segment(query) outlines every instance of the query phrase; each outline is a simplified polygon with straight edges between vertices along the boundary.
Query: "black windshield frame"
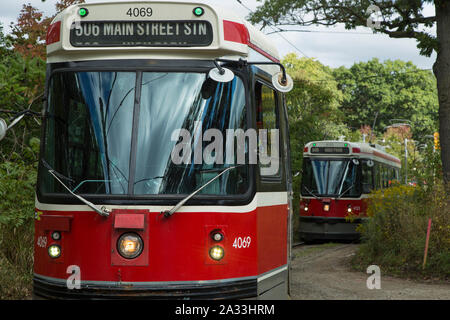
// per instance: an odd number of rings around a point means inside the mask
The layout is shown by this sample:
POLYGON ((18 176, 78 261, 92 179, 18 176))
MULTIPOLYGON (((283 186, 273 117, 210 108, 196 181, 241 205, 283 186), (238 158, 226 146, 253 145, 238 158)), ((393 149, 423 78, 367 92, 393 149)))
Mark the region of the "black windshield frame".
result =
MULTIPOLYGON (((116 61, 107 60, 105 61, 93 61, 47 64, 47 75, 45 92, 47 97, 49 92, 49 85, 53 76, 58 73, 67 72, 100 72, 104 71, 123 72, 165 72, 179 72, 206 73, 215 66, 212 60, 122 60, 116 61)), ((95 203, 114 204, 130 204, 131 201, 135 204, 174 204, 186 195, 180 194, 136 195, 85 194, 81 193, 80 195, 95 203)), ((215 205, 219 204, 236 205, 249 204, 255 193, 255 171, 256 165, 248 165, 248 189, 244 194, 228 195, 197 195, 189 202, 193 204, 204 204, 215 205)), ((79 204, 78 200, 68 194, 62 193, 45 193, 41 190, 39 181, 42 177, 42 174, 47 174, 47 170, 40 161, 38 169, 38 180, 36 193, 39 202, 46 203, 79 204)), ((255 124, 252 116, 254 107, 249 92, 249 74, 250 70, 238 67, 228 66, 242 81, 245 92, 246 114, 247 128, 254 128, 255 124)), ((47 118, 45 114, 42 126, 41 141, 41 156, 45 154, 44 150, 46 137, 45 136, 45 129, 47 125, 47 118)), ((48 110, 47 99, 44 106, 44 113, 48 110)), ((136 150, 132 150, 131 158, 136 157, 136 150)), ((131 162, 132 167, 136 165, 136 162, 131 162)))

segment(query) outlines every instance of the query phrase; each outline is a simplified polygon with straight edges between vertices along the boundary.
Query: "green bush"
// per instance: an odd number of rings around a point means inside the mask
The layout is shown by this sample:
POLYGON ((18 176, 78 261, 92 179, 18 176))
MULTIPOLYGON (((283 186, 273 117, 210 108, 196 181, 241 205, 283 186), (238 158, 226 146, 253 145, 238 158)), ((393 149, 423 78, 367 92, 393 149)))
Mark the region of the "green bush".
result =
POLYGON ((446 279, 450 278, 450 216, 449 201, 443 188, 439 183, 426 188, 422 186, 395 186, 388 189, 380 190, 373 193, 368 201, 368 211, 369 221, 358 228, 362 235, 362 242, 359 251, 353 260, 354 265, 359 269, 363 270, 373 264, 378 265, 385 273, 408 277, 435 278, 446 279), (432 222, 426 267, 422 269, 428 222, 430 218, 432 222))
POLYGON ((21 299, 29 297, 31 293, 33 258, 34 216, 34 191, 36 179, 36 167, 32 165, 28 165, 20 161, 0 163, 0 198, 2 199, 0 203, 0 299, 21 299))

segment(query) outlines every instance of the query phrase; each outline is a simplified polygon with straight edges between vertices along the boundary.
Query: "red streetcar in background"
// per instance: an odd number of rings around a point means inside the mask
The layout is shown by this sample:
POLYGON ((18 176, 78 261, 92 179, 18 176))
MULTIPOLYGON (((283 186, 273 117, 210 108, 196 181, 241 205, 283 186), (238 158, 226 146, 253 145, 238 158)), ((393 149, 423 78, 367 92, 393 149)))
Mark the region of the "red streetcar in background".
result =
POLYGON ((135 1, 73 5, 56 16, 48 31, 46 97, 36 198, 34 265, 34 297, 48 299, 168 299, 287 298, 289 293, 289 273, 291 238, 291 177, 287 112, 283 97, 293 83, 279 62, 279 56, 271 41, 249 24, 231 13, 200 3, 135 1), (250 129, 274 132, 280 156, 271 163, 252 162, 250 154, 261 142, 249 143, 250 129), (224 163, 202 159, 205 154, 218 158, 219 150, 211 151, 212 142, 219 143, 217 136, 223 136, 223 146, 236 145, 223 153, 224 163), (180 162, 173 161, 181 152, 183 156, 180 162), (237 164, 241 154, 246 164, 237 164), (243 131, 246 135, 241 142, 238 137, 243 131))
POLYGON ((355 230, 357 225, 363 222, 367 218, 366 213, 367 205, 365 200, 373 189, 388 188, 393 181, 399 179, 399 171, 401 167, 401 163, 399 159, 385 152, 382 146, 364 143, 359 143, 336 141, 315 141, 307 144, 304 148, 303 172, 301 190, 300 215, 300 237, 306 241, 322 239, 330 240, 345 239, 359 239, 359 233, 355 230), (352 215, 352 221, 345 218, 352 215))

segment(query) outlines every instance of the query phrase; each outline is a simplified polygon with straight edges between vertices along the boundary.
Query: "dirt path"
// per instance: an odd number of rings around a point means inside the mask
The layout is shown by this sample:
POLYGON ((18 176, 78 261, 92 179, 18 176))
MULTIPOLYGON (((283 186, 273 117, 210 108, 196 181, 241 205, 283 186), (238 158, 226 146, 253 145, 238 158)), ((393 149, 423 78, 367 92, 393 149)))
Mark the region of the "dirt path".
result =
POLYGON ((381 289, 368 290, 366 282, 370 274, 352 271, 349 264, 349 260, 356 252, 358 245, 354 244, 325 244, 302 246, 293 249, 293 254, 291 290, 291 298, 295 300, 324 299, 338 299, 342 300, 349 299, 355 300, 370 299, 382 299, 386 300, 395 299, 450 299, 450 284, 427 284, 386 276, 381 272, 381 289))

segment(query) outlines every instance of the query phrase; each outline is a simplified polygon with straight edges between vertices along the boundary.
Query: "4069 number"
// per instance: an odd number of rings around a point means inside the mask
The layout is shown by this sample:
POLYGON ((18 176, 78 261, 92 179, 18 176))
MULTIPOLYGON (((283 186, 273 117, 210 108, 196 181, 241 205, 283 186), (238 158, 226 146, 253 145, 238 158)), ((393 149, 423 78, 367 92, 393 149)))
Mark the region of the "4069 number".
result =
POLYGON ((146 8, 129 8, 125 15, 127 15, 131 17, 151 17, 153 13, 152 8, 148 7, 146 8))
POLYGON ((252 240, 250 236, 246 236, 248 237, 236 237, 234 240, 232 247, 237 248, 249 248, 252 240))

